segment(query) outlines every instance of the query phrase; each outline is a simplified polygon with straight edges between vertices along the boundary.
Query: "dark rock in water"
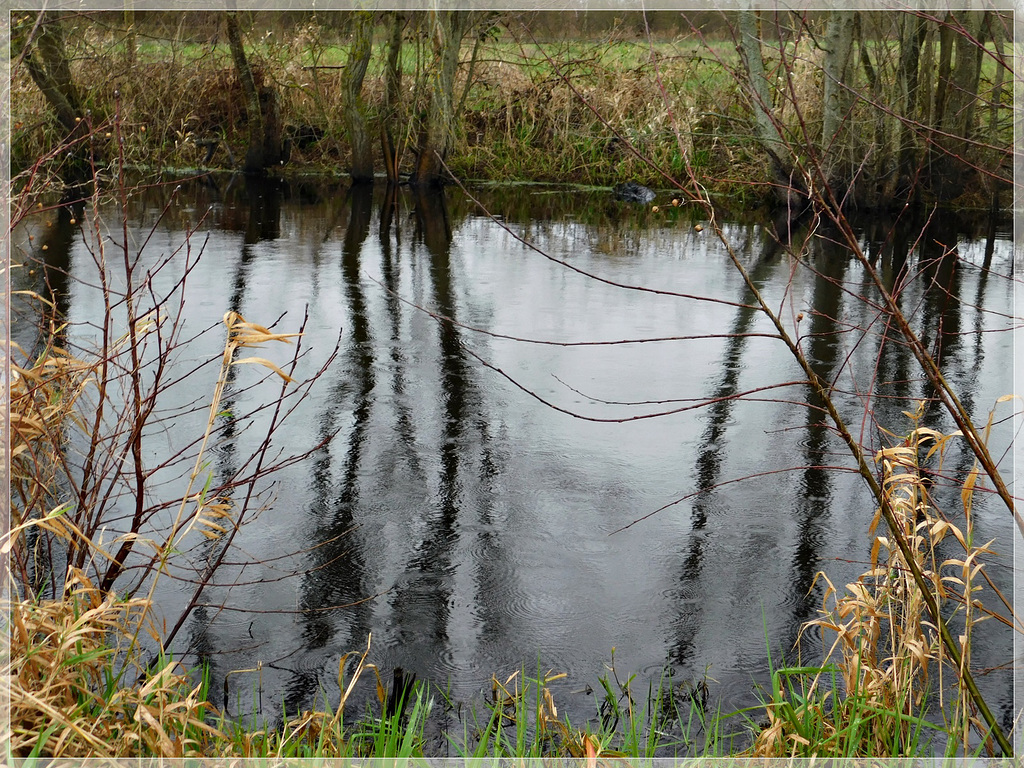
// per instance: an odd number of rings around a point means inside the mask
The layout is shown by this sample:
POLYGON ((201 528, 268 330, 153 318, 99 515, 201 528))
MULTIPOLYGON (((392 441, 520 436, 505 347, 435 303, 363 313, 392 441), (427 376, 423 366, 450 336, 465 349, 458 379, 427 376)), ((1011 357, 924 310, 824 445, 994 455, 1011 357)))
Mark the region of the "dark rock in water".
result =
POLYGON ((632 181, 629 181, 615 186, 613 192, 616 198, 623 201, 628 202, 645 204, 654 200, 655 196, 654 191, 647 187, 632 181))

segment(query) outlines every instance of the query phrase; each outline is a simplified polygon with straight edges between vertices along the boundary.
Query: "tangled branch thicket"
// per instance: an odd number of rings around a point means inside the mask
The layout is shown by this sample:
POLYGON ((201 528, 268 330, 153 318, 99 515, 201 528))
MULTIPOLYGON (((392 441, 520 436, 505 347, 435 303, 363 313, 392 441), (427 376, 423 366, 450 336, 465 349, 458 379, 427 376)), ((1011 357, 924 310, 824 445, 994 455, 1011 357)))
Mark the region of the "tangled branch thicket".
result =
MULTIPOLYGON (((276 470, 311 453, 279 454, 274 437, 294 405, 307 394, 334 357, 338 347, 307 380, 292 376, 301 357, 302 324, 293 332, 274 331, 229 312, 222 321, 226 336, 221 357, 171 375, 169 361, 186 351, 197 331, 184 335, 186 281, 202 250, 192 248, 193 226, 179 246, 154 258, 146 252, 154 231, 173 204, 169 201, 148 232, 130 231, 126 201, 134 189, 125 181, 123 153, 112 172, 94 173, 89 202, 34 203, 49 185, 32 171, 14 208, 16 225, 51 224, 54 213, 82 220, 84 254, 92 259, 92 278, 81 278, 84 290, 96 291, 103 314, 73 326, 61 313, 59 291, 49 298, 25 291, 17 297, 28 316, 19 318, 35 341, 29 349, 12 344, 10 417, 11 527, 3 537, 2 553, 12 569, 4 574, 10 633, 2 671, 12 690, 10 753, 15 756, 158 755, 173 757, 202 753, 197 744, 218 733, 205 723, 210 710, 202 687, 166 653, 205 586, 211 583, 241 527, 263 507, 276 470), (241 390, 280 382, 277 394, 230 415, 244 421, 263 411, 264 436, 246 462, 225 477, 213 478, 206 453, 230 424, 221 407, 227 382, 243 367, 268 371, 241 390), (168 418, 195 425, 196 433, 159 462, 149 463, 150 445, 168 418), (158 581, 176 579, 193 593, 179 615, 159 615, 154 596, 158 581), (297 339, 290 361, 282 367, 266 356, 243 356, 246 350, 297 339), (208 403, 194 392, 197 378, 216 370, 208 403), (108 198, 119 204, 113 225, 103 216, 108 198)), ((20 269, 40 268, 57 278, 61 268, 29 259, 20 269)), ((115 114, 113 132, 122 127, 115 114)))

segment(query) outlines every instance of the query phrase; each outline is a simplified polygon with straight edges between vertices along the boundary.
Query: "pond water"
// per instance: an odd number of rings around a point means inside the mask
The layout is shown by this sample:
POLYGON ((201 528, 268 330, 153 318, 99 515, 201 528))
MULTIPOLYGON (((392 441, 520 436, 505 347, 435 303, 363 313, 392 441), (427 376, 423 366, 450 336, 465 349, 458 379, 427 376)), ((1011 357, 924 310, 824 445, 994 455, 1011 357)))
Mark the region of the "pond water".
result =
MULTIPOLYGON (((175 640, 177 652, 211 664, 213 702, 235 714, 261 707, 268 718, 338 698, 338 658, 373 641, 370 657, 386 680, 396 666, 448 688, 454 701, 471 701, 519 668, 568 673, 551 687, 557 704, 581 723, 595 714, 598 682, 613 661, 620 681, 635 673, 639 692, 668 671, 678 680, 707 680, 711 698, 728 710, 755 703, 756 686, 768 684, 768 654, 793 658, 801 624, 816 615, 824 592, 819 570, 840 587, 868 568, 874 506, 842 443, 807 404, 808 386, 755 390, 804 378, 764 315, 750 309, 751 295, 707 220, 660 194, 660 212, 613 201, 609 192, 528 186, 473 188, 482 208, 457 188, 425 198, 309 182, 262 182, 237 178, 184 183, 169 204, 169 186, 138 193, 130 203, 128 231, 156 285, 182 302, 166 308, 183 322, 173 370, 197 370, 166 394, 162 420, 147 433, 146 460, 156 466, 201 434, 214 381, 224 338, 217 324, 229 309, 280 332, 297 332, 307 316, 296 379, 311 377, 338 352, 277 432, 272 457, 313 451, 259 487, 262 511, 244 525, 226 562, 175 640), (172 290, 188 257, 194 260, 183 292, 172 290), (187 227, 196 227, 190 257, 182 247, 187 227)), ((822 228, 799 263, 759 223, 723 220, 722 233, 765 297, 795 334, 860 440, 878 448, 881 428, 905 432, 914 400, 930 395, 909 353, 879 321, 875 292, 857 261, 822 228)), ((899 300, 980 425, 1011 384, 1013 322, 1012 246, 1009 231, 979 232, 943 214, 925 232, 878 218, 858 223, 862 245, 891 283, 906 274, 899 300)), ((96 345, 103 303, 83 229, 65 214, 49 228, 34 218, 14 234, 15 258, 45 261, 45 269, 14 271, 14 287, 56 291, 74 346, 96 345)), ((281 383, 258 366, 235 366, 208 470, 218 482, 238 474, 265 435, 269 409, 231 420, 276 396, 281 383)), ((1013 709, 1010 653, 1010 630, 991 620, 979 626, 974 655, 989 702, 1005 720, 1013 709)), ((976 502, 977 539, 998 541, 987 572, 1008 595, 1012 587, 1010 518, 998 501, 982 494, 976 502)), ((174 618, 192 596, 192 586, 166 582, 158 595, 163 612, 174 618)), ((1002 419, 993 433, 994 454, 1009 468, 1010 423, 1002 419)), ((150 486, 154 498, 180 487, 181 465, 150 486)), ((961 479, 971 465, 955 447, 943 469, 961 479)), ((286 366, 292 350, 273 344, 257 353, 286 366)), ((121 238, 114 205, 102 208, 102 228, 121 238)), ((803 638, 805 662, 820 659, 820 635, 803 638)), ((941 410, 928 408, 925 425, 952 430, 941 410)), ((31 327, 14 323, 14 339, 31 344, 31 327)))

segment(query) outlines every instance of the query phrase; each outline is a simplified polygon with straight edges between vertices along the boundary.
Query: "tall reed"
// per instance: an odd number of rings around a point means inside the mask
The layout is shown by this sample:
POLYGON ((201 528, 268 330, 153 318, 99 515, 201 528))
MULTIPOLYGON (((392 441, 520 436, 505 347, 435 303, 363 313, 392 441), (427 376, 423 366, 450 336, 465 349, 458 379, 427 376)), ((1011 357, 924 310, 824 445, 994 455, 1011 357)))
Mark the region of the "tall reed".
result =
POLYGON ((972 510, 979 470, 976 465, 962 481, 959 514, 955 520, 936 503, 933 476, 942 476, 944 455, 960 432, 944 434, 920 424, 926 406, 922 401, 909 416, 913 429, 877 454, 885 497, 911 550, 912 564, 890 535, 875 534, 882 515, 877 512, 869 531, 873 537, 870 568, 841 592, 824 572, 817 575, 826 585, 820 617, 808 623, 801 632, 816 628, 833 641, 824 654, 834 662, 826 666, 777 670, 767 711, 769 722, 757 737, 754 752, 761 757, 907 755, 926 751, 926 739, 940 736, 948 755, 994 750, 988 726, 980 718, 973 697, 962 683, 964 671, 970 667, 973 627, 991 615, 979 600, 985 555, 993 555, 992 542, 976 542, 972 510), (933 600, 941 607, 946 624, 957 628, 960 654, 959 665, 952 661, 929 614, 920 585, 911 575, 914 568, 925 575, 933 600), (961 555, 946 556, 943 541, 950 536, 956 539, 961 555), (942 723, 930 722, 938 711, 942 723))

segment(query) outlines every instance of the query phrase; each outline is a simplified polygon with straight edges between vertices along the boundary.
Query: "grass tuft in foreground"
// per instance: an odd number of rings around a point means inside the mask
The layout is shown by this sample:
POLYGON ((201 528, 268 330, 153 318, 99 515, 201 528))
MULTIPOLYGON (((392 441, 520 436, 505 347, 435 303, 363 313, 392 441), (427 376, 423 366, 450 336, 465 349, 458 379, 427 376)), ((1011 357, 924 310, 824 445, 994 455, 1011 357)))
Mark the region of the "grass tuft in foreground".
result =
MULTIPOLYGON (((877 535, 872 544, 870 569, 841 593, 823 572, 819 576, 827 585, 821 617, 805 625, 835 638, 825 658, 838 658, 825 666, 774 669, 770 697, 765 703, 769 724, 758 736, 753 751, 759 757, 860 756, 882 755, 907 756, 931 753, 936 742, 948 756, 978 752, 995 753, 995 747, 960 676, 960 669, 949 660, 905 556, 889 536, 877 535)), ((960 486, 961 520, 956 522, 942 512, 935 498, 945 452, 959 431, 946 435, 918 424, 925 410, 923 401, 910 417, 914 429, 875 456, 882 469, 883 490, 914 556, 916 567, 925 575, 949 625, 958 627, 962 664, 969 666, 974 626, 991 615, 976 598, 984 579, 982 555, 993 554, 990 542, 979 544, 974 539, 972 503, 979 472, 975 466, 960 486), (955 537, 960 554, 946 555, 949 536, 955 537)), ((870 530, 873 535, 881 517, 877 513, 870 530)))
POLYGON ((66 585, 63 600, 20 601, 9 607, 10 644, 3 673, 11 682, 10 740, 8 753, 15 757, 58 756, 68 757, 161 755, 174 758, 202 754, 201 745, 224 735, 205 722, 212 711, 206 701, 204 683, 194 684, 185 670, 170 658, 160 657, 145 665, 138 653, 124 657, 122 645, 134 636, 146 607, 143 599, 119 601, 113 593, 103 594, 80 572, 73 573, 66 585))

